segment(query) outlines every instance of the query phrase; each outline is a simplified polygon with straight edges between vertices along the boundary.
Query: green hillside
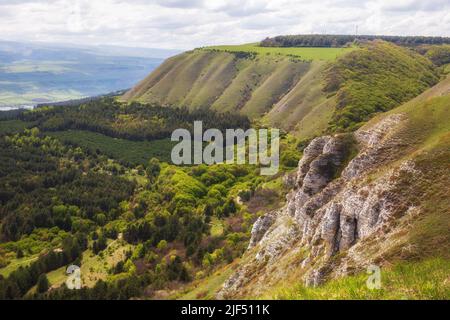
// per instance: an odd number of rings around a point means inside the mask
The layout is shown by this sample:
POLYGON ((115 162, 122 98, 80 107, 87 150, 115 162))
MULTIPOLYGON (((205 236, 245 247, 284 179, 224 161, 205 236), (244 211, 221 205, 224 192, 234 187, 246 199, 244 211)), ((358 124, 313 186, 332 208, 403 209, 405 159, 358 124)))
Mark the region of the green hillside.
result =
POLYGON ((325 91, 330 92, 336 92, 337 103, 331 127, 335 130, 351 130, 353 126, 359 127, 364 121, 369 120, 375 113, 389 110, 415 97, 439 81, 435 66, 427 59, 414 51, 381 41, 376 41, 339 59, 336 63, 330 66, 326 73, 326 82, 325 91))
POLYGON ((124 100, 158 104, 166 106, 185 106, 192 110, 199 109, 211 109, 221 112, 238 112, 255 120, 260 120, 267 125, 281 128, 302 138, 309 138, 320 134, 325 131, 347 131, 360 126, 378 112, 389 110, 416 96, 437 82, 439 78, 438 68, 425 56, 415 50, 378 40, 346 48, 282 47, 262 47, 257 44, 206 47, 187 52, 168 59, 163 65, 123 96, 124 100))

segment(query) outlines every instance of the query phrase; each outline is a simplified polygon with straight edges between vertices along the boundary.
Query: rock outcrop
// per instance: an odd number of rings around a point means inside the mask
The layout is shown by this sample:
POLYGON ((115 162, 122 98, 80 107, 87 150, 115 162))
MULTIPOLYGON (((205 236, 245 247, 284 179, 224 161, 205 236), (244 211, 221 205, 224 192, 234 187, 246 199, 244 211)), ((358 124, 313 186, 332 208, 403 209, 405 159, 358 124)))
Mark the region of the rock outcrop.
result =
POLYGON ((393 165, 405 147, 395 136, 407 119, 401 114, 393 114, 369 128, 364 127, 353 134, 353 140, 347 135, 325 136, 314 139, 305 150, 299 165, 294 189, 288 194, 286 206, 281 210, 269 213, 258 219, 254 226, 249 248, 239 269, 227 280, 217 298, 234 298, 242 296, 255 296, 262 293, 267 286, 289 278, 289 273, 296 274, 307 286, 317 286, 329 277, 343 275, 359 270, 370 264, 377 254, 367 254, 368 247, 359 244, 372 239, 389 236, 395 229, 395 222, 399 217, 413 213, 415 208, 402 194, 395 191, 401 181, 400 176, 406 175, 419 180, 422 173, 415 169, 414 162, 409 160, 403 160, 393 165), (358 146, 358 152, 352 159, 351 144, 358 146))

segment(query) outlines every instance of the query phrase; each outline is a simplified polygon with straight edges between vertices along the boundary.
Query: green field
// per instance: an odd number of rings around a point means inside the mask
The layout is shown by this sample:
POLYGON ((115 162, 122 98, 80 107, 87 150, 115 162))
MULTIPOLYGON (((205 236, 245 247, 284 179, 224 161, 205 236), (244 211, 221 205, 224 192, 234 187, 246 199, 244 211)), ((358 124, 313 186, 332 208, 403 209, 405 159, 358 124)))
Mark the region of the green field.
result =
POLYGON ((242 52, 255 53, 261 55, 282 55, 286 56, 288 55, 297 57, 306 60, 321 60, 332 61, 341 55, 353 51, 355 48, 336 48, 296 47, 261 47, 256 43, 250 43, 252 44, 236 45, 230 45, 214 46, 203 48, 205 50, 215 50, 233 52, 242 52))
POLYGON ((164 162, 170 162, 171 151, 174 143, 167 139, 151 141, 133 141, 114 138, 97 133, 87 131, 73 130, 69 130, 67 131, 52 132, 47 134, 62 141, 63 142, 76 145, 94 151, 98 150, 103 153, 115 159, 129 162, 135 164, 146 164, 150 159, 154 157, 164 162))

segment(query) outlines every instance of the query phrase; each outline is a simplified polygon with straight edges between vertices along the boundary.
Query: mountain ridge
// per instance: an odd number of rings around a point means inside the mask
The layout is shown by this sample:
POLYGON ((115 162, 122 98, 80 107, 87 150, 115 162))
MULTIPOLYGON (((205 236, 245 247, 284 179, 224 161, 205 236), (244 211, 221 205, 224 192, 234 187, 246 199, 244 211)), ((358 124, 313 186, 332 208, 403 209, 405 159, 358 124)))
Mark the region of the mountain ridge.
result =
POLYGON ((303 59, 300 51, 290 51, 290 48, 274 48, 276 51, 265 51, 257 45, 207 47, 190 51, 166 60, 163 65, 123 96, 123 100, 162 104, 167 106, 212 109, 218 111, 238 112, 270 126, 276 126, 299 137, 311 138, 329 130, 352 130, 352 126, 360 126, 378 112, 386 111, 410 99, 436 83, 440 74, 429 60, 413 50, 382 41, 376 40, 342 52, 334 60, 319 58, 322 53, 333 48, 316 48, 318 59, 310 60, 303 59), (398 84, 391 86, 387 85, 387 77, 398 84))

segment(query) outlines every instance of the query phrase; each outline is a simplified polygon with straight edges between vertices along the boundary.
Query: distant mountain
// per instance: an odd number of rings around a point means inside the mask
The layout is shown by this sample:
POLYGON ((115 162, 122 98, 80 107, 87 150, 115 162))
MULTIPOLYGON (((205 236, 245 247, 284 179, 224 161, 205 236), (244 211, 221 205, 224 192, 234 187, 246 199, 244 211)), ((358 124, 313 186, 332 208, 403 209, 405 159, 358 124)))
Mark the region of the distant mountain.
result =
POLYGON ((155 68, 166 58, 178 52, 174 50, 118 47, 110 46, 76 46, 72 47, 52 44, 30 43, 24 43, 5 41, 0 41, 0 109, 7 109, 28 106, 42 103, 76 99, 103 94, 128 88, 155 68))

